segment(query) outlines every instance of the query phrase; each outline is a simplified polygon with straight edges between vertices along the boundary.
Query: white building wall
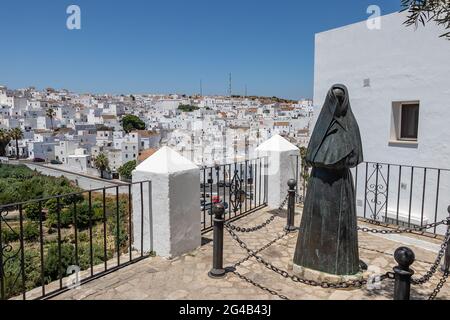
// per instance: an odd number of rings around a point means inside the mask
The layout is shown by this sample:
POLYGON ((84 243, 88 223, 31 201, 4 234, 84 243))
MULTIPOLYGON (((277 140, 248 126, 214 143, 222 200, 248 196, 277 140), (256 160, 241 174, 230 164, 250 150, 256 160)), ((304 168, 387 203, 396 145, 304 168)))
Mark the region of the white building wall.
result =
MULTIPOLYGON (((321 107, 327 92, 333 83, 343 83, 348 87, 353 111, 359 123, 361 131, 365 160, 369 161, 439 168, 450 168, 450 133, 447 129, 450 116, 450 42, 438 37, 443 33, 442 29, 432 24, 416 31, 403 25, 406 15, 402 12, 381 17, 381 30, 369 30, 364 22, 325 32, 316 34, 314 105, 321 107), (394 101, 416 101, 420 101, 419 134, 417 145, 395 144, 391 143, 392 105, 394 101), (369 79, 371 86, 364 86, 364 79, 369 79)), ((429 170, 427 176, 424 210, 424 217, 434 221, 436 212, 440 221, 447 216, 447 207, 450 203, 450 172, 441 171, 438 206, 436 211, 437 171, 429 170)), ((399 207, 401 214, 408 214, 410 210, 417 219, 421 217, 422 207, 424 170, 403 168, 399 207), (411 175, 414 188, 411 193, 411 175), (412 198, 411 210, 409 204, 409 198, 412 198)), ((390 171, 389 202, 388 207, 389 211, 397 211, 398 179, 398 167, 392 167, 390 171)), ((360 213, 364 205, 364 194, 357 194, 360 213)), ((359 170, 358 184, 364 184, 364 172, 359 170)), ((382 169, 387 179, 387 165, 382 169)))

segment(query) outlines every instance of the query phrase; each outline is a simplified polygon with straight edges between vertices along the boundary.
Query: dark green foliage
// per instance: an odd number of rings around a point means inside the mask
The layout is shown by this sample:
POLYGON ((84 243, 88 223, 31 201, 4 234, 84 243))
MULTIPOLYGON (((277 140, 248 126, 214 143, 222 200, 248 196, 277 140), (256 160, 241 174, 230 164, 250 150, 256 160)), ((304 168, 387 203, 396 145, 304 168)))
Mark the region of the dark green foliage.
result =
POLYGON ((145 123, 138 117, 134 115, 126 115, 122 118, 121 122, 123 129, 126 133, 128 133, 134 130, 145 130, 145 123))
MULTIPOLYGON (((78 229, 84 229, 89 227, 89 219, 90 215, 93 226, 97 222, 103 220, 103 212, 102 203, 99 201, 92 201, 91 212, 89 210, 89 201, 85 201, 76 204, 76 225, 78 229)), ((66 228, 74 224, 75 218, 75 209, 73 204, 69 206, 61 209, 60 218, 60 225, 62 228, 66 228)), ((52 199, 47 202, 48 214, 47 225, 52 227, 57 228, 58 224, 58 220, 56 208, 57 207, 54 203, 54 199, 52 199)))
POLYGON ((301 177, 307 184, 307 182, 309 178, 309 170, 310 166, 309 166, 306 161, 306 157, 307 147, 306 149, 303 145, 302 147, 300 147, 301 166, 301 177))
POLYGON ((12 229, 9 227, 4 223, 3 223, 1 232, 2 234, 2 241, 5 243, 10 243, 12 242, 19 241, 20 237, 20 230, 19 232, 18 228, 12 228, 12 229))
POLYGON ((127 217, 121 216, 119 218, 119 230, 117 230, 117 217, 116 216, 112 217, 108 220, 108 226, 110 233, 114 235, 114 244, 116 252, 117 250, 117 243, 120 249, 127 246, 129 237, 128 236, 127 224, 125 223, 124 222, 126 218, 127 217))
POLYGON ((126 163, 118 169, 118 172, 122 178, 127 179, 132 179, 132 171, 136 169, 137 164, 138 163, 134 160, 126 163))
POLYGON ((450 40, 450 4, 448 0, 402 0, 403 11, 408 11, 408 16, 405 22, 406 26, 413 26, 417 27, 420 23, 424 26, 428 23, 433 22, 443 27, 446 31, 446 32, 440 36, 444 37, 450 40))
POLYGON ((64 243, 61 244, 61 262, 60 262, 58 250, 58 246, 55 242, 48 247, 48 250, 44 260, 45 270, 45 275, 52 280, 59 278, 59 269, 62 275, 64 276, 68 267, 75 264, 75 253, 74 246, 70 244, 64 243))
POLYGON ((28 219, 35 221, 39 221, 41 212, 41 209, 38 202, 35 202, 25 205, 24 209, 25 211, 25 217, 28 219))
MULTIPOLYGON (((102 195, 93 191, 91 201, 91 209, 86 195, 77 194, 41 201, 42 213, 40 211, 39 201, 29 203, 23 206, 24 217, 23 226, 24 251, 25 259, 25 289, 29 290, 41 286, 41 269, 39 243, 40 237, 39 219, 41 213, 46 225, 43 229, 44 259, 44 280, 46 284, 57 280, 61 271, 63 277, 67 277, 67 268, 72 265, 76 265, 74 229, 76 226, 78 233, 78 262, 81 269, 86 270, 91 266, 89 227, 91 223, 93 232, 92 245, 93 265, 98 265, 104 263, 103 223, 104 211, 106 218, 107 250, 106 259, 112 259, 118 250, 117 244, 121 253, 125 253, 129 242, 128 227, 128 202, 126 197, 119 197, 119 208, 116 208, 116 199, 110 196, 106 197, 104 210, 102 195), (61 229, 61 264, 59 267, 58 238, 58 213, 61 229), (119 226, 117 226, 117 214, 119 218, 119 226), (75 206, 77 217, 75 224, 75 206)), ((0 200, 6 203, 26 201, 33 199, 82 191, 70 185, 68 179, 42 176, 24 166, 2 165, 0 171, 0 200)), ((3 245, 7 245, 8 252, 5 251, 4 268, 5 275, 4 280, 6 297, 11 297, 21 294, 22 286, 20 238, 18 206, 15 206, 1 228, 3 245)))
MULTIPOLYGON (((79 247, 79 253, 78 251, 79 257, 79 267, 83 270, 90 268, 90 244, 88 243, 82 243, 79 247)), ((92 247, 93 255, 93 266, 98 265, 104 262, 104 255, 103 244, 93 243, 92 247)), ((112 258, 112 252, 109 252, 107 256, 107 260, 108 259, 112 258)))
POLYGON ((196 110, 199 110, 199 107, 190 105, 181 105, 178 107, 178 111, 179 110, 183 112, 192 112, 196 110))
MULTIPOLYGON (((21 165, 17 166, 13 165, 0 165, 0 205, 22 202, 60 194, 65 194, 82 191, 82 190, 76 187, 72 186, 69 180, 63 177, 59 178, 52 177, 41 175, 35 171, 31 170, 25 166, 21 165)), ((61 200, 67 202, 73 201, 79 198, 79 196, 72 196, 61 200)))
POLYGON ((18 166, 12 165, 11 165, 4 164, 0 165, 0 179, 11 178, 20 179, 18 180, 23 180, 31 178, 36 175, 38 175, 39 174, 34 171, 33 171, 24 165, 16 165, 18 166))
MULTIPOLYGON (((22 280, 21 263, 20 259, 21 253, 20 248, 14 248, 9 252, 5 252, 4 265, 5 295, 8 297, 13 297, 19 295, 22 291, 22 280)), ((25 289, 30 290, 41 285, 40 266, 40 260, 39 251, 34 249, 26 249, 24 252, 24 263, 25 289)))
POLYGON ((40 234, 39 227, 38 223, 32 222, 26 222, 24 225, 23 232, 23 236, 25 241, 28 241, 33 242, 38 240, 40 234))

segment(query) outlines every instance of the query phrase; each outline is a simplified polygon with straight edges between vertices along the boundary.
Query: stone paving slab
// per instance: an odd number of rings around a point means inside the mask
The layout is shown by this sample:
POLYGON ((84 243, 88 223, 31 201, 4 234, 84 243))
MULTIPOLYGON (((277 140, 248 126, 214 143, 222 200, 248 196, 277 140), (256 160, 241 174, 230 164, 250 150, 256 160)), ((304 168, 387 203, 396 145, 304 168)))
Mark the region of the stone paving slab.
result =
MULTIPOLYGON (((234 273, 228 273, 225 279, 215 280, 208 277, 207 273, 211 267, 212 255, 212 233, 204 235, 206 244, 193 252, 173 260, 168 260, 157 257, 152 257, 112 273, 57 296, 53 299, 75 299, 104 300, 127 299, 136 300, 144 299, 229 300, 279 299, 280 297, 239 278, 234 273)), ((339 290, 318 288, 296 283, 275 273, 253 259, 250 259, 237 268, 238 272, 256 283, 290 299, 301 300, 381 300, 392 299, 393 280, 385 280, 377 290, 368 288, 339 290)), ((360 233, 359 241, 360 247, 360 256, 369 266, 383 274, 387 271, 391 271, 395 264, 393 252, 403 244, 366 233, 360 233)), ((292 233, 259 254, 281 269, 291 272, 292 260, 298 234, 292 233)), ((252 249, 258 249, 283 233, 283 228, 286 222, 284 215, 278 216, 268 227, 253 233, 239 234, 244 242, 252 249)), ((226 266, 230 266, 239 260, 247 256, 244 250, 225 232, 224 247, 224 261, 226 266)), ((412 246, 418 260, 413 266, 417 278, 426 273, 436 257, 436 253, 412 246)), ((235 225, 250 227, 261 223, 278 211, 261 210, 233 223, 235 225)), ((422 286, 413 286, 412 299, 427 299, 437 284, 442 273, 438 272, 431 282, 422 286)), ((450 299, 450 286, 446 283, 437 299, 450 299)), ((439 240, 412 235, 412 237, 438 244, 439 240)), ((296 215, 296 223, 299 224, 300 215, 296 215)))

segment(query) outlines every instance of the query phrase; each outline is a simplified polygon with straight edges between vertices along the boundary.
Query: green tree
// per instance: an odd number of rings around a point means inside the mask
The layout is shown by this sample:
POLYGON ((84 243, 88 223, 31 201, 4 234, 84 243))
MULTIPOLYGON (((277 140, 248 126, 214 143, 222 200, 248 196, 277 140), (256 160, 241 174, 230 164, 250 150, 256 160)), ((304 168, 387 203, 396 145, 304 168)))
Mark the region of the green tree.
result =
POLYGON ((52 108, 48 108, 46 111, 46 117, 48 117, 49 118, 51 122, 51 126, 52 130, 54 130, 53 123, 54 116, 56 115, 53 109, 52 108))
POLYGON ((103 175, 105 171, 109 170, 109 162, 108 158, 104 153, 100 153, 94 160, 94 165, 100 172, 101 178, 103 178, 103 175))
POLYGON ((15 140, 16 152, 16 158, 18 161, 19 157, 19 143, 18 143, 23 137, 23 133, 21 129, 17 127, 12 129, 11 129, 9 133, 11 139, 15 140))
POLYGON ((433 22, 439 25, 445 27, 446 32, 440 36, 444 37, 450 40, 450 4, 449 0, 402 0, 403 11, 408 11, 409 14, 405 23, 408 26, 413 26, 417 27, 421 23, 423 27, 428 23, 433 22))
POLYGON ((6 156, 6 147, 9 143, 11 141, 11 137, 8 131, 3 129, 0 129, 0 156, 6 156))
MULTIPOLYGON (((76 205, 76 222, 75 224, 78 229, 83 229, 88 228, 91 220, 92 225, 103 219, 103 210, 102 203, 98 201, 94 201, 91 205, 91 209, 89 209, 89 205, 88 201, 84 201, 76 205)), ((75 220, 75 210, 74 206, 69 206, 68 208, 64 208, 61 212, 60 220, 61 222, 61 227, 66 228, 74 224, 75 220)), ((52 216, 48 218, 50 219, 53 227, 57 227, 56 216, 52 216)), ((110 211, 107 209, 107 213, 110 211)), ((107 203, 108 206, 108 200, 107 203)))
POLYGON ((121 122, 123 130, 127 133, 128 133, 134 130, 145 130, 146 127, 144 122, 138 117, 134 115, 126 115, 122 118, 121 122))
POLYGON ((33 221, 39 221, 41 213, 42 212, 38 202, 34 202, 26 205, 24 209, 25 209, 25 217, 33 221))
POLYGON ((127 179, 131 179, 132 177, 132 171, 136 169, 137 163, 134 159, 133 161, 130 161, 121 166, 118 170, 118 172, 122 178, 127 179))
POLYGON ((199 110, 199 107, 190 105, 183 105, 183 104, 179 106, 178 109, 179 110, 183 112, 192 112, 196 110, 199 110))

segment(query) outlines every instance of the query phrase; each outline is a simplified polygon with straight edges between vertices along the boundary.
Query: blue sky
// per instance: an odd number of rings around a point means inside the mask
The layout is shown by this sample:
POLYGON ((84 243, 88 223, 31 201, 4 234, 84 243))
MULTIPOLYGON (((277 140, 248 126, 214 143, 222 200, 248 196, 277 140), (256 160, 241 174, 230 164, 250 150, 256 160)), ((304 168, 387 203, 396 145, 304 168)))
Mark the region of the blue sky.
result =
POLYGON ((314 34, 323 31, 367 19, 366 8, 372 4, 380 5, 383 15, 400 10, 400 0, 326 0, 322 1, 278 0, 131 0, 124 1, 92 0, 21 0, 3 1, 0 10, 0 29, 3 33, 0 48, 0 83, 13 88, 19 88, 27 86, 65 88, 78 92, 117 93, 180 93, 193 94, 199 92, 199 83, 202 78, 204 94, 226 94, 228 86, 228 72, 233 74, 233 93, 242 95, 247 84, 248 94, 294 98, 311 97, 313 89, 314 47, 314 34), (66 29, 66 8, 71 4, 78 4, 81 9, 82 30, 71 30, 66 29))

